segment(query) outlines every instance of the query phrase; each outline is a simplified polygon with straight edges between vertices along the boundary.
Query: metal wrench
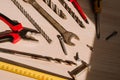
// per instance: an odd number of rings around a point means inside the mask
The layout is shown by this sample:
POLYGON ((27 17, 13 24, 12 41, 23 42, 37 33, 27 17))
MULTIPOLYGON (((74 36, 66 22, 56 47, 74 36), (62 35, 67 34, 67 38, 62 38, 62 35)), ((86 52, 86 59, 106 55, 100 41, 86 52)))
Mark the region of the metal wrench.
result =
POLYGON ((71 40, 73 37, 78 40, 79 40, 79 37, 75 34, 64 29, 62 25, 61 25, 51 16, 38 4, 35 0, 22 0, 30 4, 43 16, 45 17, 43 18, 45 18, 53 25, 56 30, 58 30, 58 31, 61 35, 62 36, 65 43, 71 46, 74 46, 75 44, 71 42, 71 40))

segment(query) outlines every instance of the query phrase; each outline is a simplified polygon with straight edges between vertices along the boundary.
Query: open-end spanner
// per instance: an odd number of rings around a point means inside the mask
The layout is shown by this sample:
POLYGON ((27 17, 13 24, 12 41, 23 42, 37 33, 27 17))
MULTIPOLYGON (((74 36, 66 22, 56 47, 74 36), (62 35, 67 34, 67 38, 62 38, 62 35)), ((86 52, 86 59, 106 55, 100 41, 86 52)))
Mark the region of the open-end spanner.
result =
POLYGON ((54 28, 58 30, 61 35, 62 36, 65 43, 71 46, 75 45, 75 44, 71 42, 71 40, 73 37, 78 40, 79 40, 79 37, 75 34, 71 32, 70 32, 63 28, 63 26, 59 24, 56 20, 45 11, 35 0, 22 0, 30 4, 43 16, 44 16, 44 18, 48 20, 54 27, 54 28))

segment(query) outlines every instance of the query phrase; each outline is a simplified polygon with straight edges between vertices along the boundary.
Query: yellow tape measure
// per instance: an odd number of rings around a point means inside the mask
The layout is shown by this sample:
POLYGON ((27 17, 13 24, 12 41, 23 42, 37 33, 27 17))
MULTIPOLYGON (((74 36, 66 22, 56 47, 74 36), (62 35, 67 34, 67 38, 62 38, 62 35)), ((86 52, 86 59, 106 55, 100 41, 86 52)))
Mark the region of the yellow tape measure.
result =
POLYGON ((24 76, 32 78, 39 80, 68 80, 67 76, 65 79, 65 77, 61 77, 59 76, 46 73, 38 71, 38 70, 31 69, 23 67, 22 68, 20 63, 20 66, 14 65, 15 62, 10 61, 10 62, 9 64, 7 60, 7 63, 6 60, 2 58, 0 58, 0 70, 3 70, 14 73, 24 76))

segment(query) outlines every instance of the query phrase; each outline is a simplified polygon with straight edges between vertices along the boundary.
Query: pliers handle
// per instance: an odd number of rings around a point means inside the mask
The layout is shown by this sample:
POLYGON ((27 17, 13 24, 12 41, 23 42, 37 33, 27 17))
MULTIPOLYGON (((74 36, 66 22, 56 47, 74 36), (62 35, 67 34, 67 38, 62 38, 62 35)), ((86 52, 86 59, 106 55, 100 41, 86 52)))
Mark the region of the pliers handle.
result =
POLYGON ((10 19, 1 13, 0 14, 0 20, 1 20, 7 24, 13 32, 18 32, 22 30, 23 28, 22 24, 17 22, 18 21, 14 21, 10 19))
POLYGON ((21 37, 20 38, 19 34, 13 32, 18 32, 22 30, 23 30, 23 28, 22 24, 17 22, 18 21, 14 21, 10 19, 1 13, 0 14, 0 20, 1 20, 9 26, 12 31, 12 32, 5 34, 0 34, 0 42, 2 42, 8 40, 13 41, 11 42, 15 43, 19 41, 21 37))
POLYGON ((0 20, 1 20, 7 24, 10 28, 12 30, 3 31, 5 32, 0 32, 0 42, 10 41, 14 43, 18 42, 21 38, 28 40, 39 41, 36 39, 32 36, 30 35, 33 33, 38 33, 38 34, 40 33, 36 31, 36 30, 28 28, 22 26, 22 24, 14 20, 12 20, 7 17, 1 13, 0 14, 0 20), (29 32, 32 33, 28 35, 27 33, 29 32))

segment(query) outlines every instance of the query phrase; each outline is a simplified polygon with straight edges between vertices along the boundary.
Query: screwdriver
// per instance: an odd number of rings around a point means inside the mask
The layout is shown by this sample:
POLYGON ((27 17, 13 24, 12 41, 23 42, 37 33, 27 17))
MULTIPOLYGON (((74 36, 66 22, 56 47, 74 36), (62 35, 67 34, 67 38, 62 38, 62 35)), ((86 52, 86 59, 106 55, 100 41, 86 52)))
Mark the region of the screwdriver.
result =
POLYGON ((99 40, 100 36, 100 14, 102 9, 101 6, 101 1, 103 0, 94 0, 94 5, 93 3, 94 7, 95 19, 96 23, 95 21, 96 25, 96 35, 99 40))

